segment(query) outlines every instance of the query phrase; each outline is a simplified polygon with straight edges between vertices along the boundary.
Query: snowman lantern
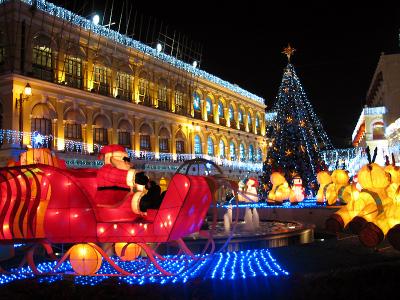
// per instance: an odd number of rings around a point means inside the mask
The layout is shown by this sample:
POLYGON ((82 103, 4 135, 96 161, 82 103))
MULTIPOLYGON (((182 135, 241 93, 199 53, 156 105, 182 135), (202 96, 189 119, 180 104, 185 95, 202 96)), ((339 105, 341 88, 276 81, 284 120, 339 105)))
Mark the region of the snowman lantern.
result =
POLYGON ((293 184, 289 199, 291 204, 296 204, 304 200, 304 190, 301 177, 297 176, 296 175, 293 179, 293 184))

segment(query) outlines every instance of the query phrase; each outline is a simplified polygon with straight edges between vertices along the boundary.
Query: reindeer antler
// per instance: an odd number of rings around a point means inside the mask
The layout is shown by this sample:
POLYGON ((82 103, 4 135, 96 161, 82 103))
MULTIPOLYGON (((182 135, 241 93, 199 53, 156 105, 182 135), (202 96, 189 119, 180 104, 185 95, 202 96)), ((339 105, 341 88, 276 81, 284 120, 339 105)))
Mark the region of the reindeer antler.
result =
POLYGON ((378 148, 376 147, 375 146, 374 153, 372 160, 373 164, 374 163, 377 156, 377 152, 378 148))
POLYGON ((392 166, 396 166, 396 163, 394 153, 391 154, 392 158, 392 166))
POLYGON ((370 165, 372 163, 370 149, 368 145, 366 148, 367 158, 370 165))
POLYGON ((385 166, 389 166, 390 164, 389 158, 386 154, 385 156, 385 166))

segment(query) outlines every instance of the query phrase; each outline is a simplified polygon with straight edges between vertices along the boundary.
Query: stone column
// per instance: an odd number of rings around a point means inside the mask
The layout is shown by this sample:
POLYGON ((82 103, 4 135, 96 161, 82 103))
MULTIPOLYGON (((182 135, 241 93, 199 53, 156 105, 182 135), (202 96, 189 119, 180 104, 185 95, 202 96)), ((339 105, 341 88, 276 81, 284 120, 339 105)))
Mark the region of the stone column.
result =
POLYGON ((134 139, 133 150, 136 152, 137 156, 140 150, 140 131, 139 133, 140 127, 141 119, 136 117, 134 117, 134 139))
POLYGON ((94 151, 93 142, 93 110, 91 107, 87 107, 86 110, 87 110, 86 114, 87 114, 86 135, 86 141, 88 148, 89 153, 94 151))

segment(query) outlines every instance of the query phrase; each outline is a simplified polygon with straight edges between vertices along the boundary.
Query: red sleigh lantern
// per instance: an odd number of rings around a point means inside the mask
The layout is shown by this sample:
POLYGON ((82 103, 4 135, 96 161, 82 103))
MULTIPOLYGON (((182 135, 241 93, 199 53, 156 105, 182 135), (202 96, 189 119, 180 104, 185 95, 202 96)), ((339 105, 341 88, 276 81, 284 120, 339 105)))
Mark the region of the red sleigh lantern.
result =
MULTIPOLYGON (((29 165, 0 168, 0 242, 5 243, 35 242, 44 244, 47 250, 51 253, 50 243, 89 243, 107 260, 112 263, 101 248, 94 244, 101 243, 136 243, 146 252, 148 257, 163 274, 171 275, 159 266, 154 257, 158 255, 146 243, 150 242, 154 243, 176 241, 185 253, 192 255, 183 242, 182 237, 199 231, 211 202, 213 189, 216 185, 211 177, 175 174, 170 183, 167 192, 159 209, 155 210, 149 209, 146 216, 139 216, 131 210, 131 197, 127 197, 119 203, 111 205, 98 205, 94 202, 97 187, 96 182, 97 170, 88 169, 70 170, 42 164, 29 165)), ((37 270, 33 263, 33 252, 28 259, 33 270, 37 270)), ((113 264, 115 268, 123 274, 128 274, 113 264)), ((71 248, 64 256, 60 263, 70 254, 71 248)), ((96 263, 92 270, 97 270, 96 263)))

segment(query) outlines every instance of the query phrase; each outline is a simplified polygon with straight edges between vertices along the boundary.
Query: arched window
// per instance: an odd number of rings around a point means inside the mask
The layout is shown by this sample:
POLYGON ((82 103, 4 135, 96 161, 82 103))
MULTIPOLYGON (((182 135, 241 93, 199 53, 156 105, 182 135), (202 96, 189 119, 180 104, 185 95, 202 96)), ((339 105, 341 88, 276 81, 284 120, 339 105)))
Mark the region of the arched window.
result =
POLYGON ((212 138, 210 137, 208 137, 207 144, 207 154, 211 156, 214 156, 214 143, 212 138))
POLYGON ((193 95, 193 106, 194 110, 199 111, 201 110, 201 100, 200 95, 196 92, 194 92, 193 95))
POLYGON ((31 119, 31 131, 33 132, 37 132, 43 135, 47 136, 52 135, 52 119, 56 119, 56 114, 48 105, 43 103, 39 103, 34 106, 31 113, 32 118, 31 119))
POLYGON ((375 140, 384 139, 385 137, 384 127, 384 123, 380 121, 379 122, 375 122, 372 126, 373 134, 373 140, 375 140))
POLYGON ((233 106, 230 106, 229 109, 229 118, 231 122, 231 124, 234 120, 234 110, 233 106))
POLYGON ((219 100, 218 107, 218 114, 219 118, 224 118, 224 106, 222 102, 220 101, 219 100))
POLYGON ((170 135, 167 129, 165 127, 161 129, 159 133, 159 151, 164 153, 168 153, 169 151, 169 145, 170 135))
POLYGON ((64 69, 65 77, 64 81, 66 85, 76 88, 81 89, 83 88, 83 71, 82 60, 85 56, 85 53, 83 53, 78 43, 70 43, 64 59, 64 69))
POLYGON ((238 119, 239 123, 243 123, 244 119, 243 121, 243 112, 240 108, 238 115, 238 119))
POLYGON ((116 97, 125 100, 130 101, 132 97, 132 92, 131 88, 132 82, 132 76, 126 73, 122 72, 118 72, 117 74, 116 83, 117 93, 116 97))
POLYGON ((208 116, 212 116, 213 115, 212 108, 212 101, 208 96, 206 99, 206 111, 208 116))
POLYGON ((225 144, 223 140, 220 140, 219 145, 219 153, 221 158, 225 158, 225 144))
POLYGON ((259 147, 257 150, 257 161, 260 161, 258 162, 262 161, 262 151, 259 147))
POLYGON ((231 160, 236 160, 236 153, 235 144, 232 142, 230 142, 230 154, 231 160))
POLYGON ((96 144, 103 145, 107 145, 108 143, 108 128, 111 128, 111 124, 107 117, 103 115, 99 114, 96 118, 93 123, 94 127, 93 132, 93 142, 96 144))
POLYGON ((140 128, 140 151, 149 151, 151 150, 151 146, 150 137, 152 133, 152 130, 148 124, 143 124, 140 128))
POLYGON ((149 83, 149 78, 147 74, 148 73, 142 72, 139 76, 139 84, 138 88, 139 96, 139 102, 147 106, 151 106, 152 105, 151 101, 149 83))
POLYGON ((201 140, 200 136, 196 135, 194 139, 194 148, 195 154, 202 154, 202 149, 201 140))
POLYGON ((109 96, 110 94, 110 80, 111 82, 110 74, 111 74, 109 69, 104 66, 95 64, 93 67, 93 91, 94 91, 102 95, 109 96))
POLYGON ((246 159, 246 157, 245 148, 243 144, 240 144, 239 149, 240 159, 241 161, 245 161, 246 159))
POLYGON ((254 149, 253 145, 250 145, 249 147, 248 154, 249 160, 253 162, 254 160, 254 149))
POLYGON ((252 120, 251 115, 249 112, 247 115, 247 120, 250 133, 252 130, 252 120))
POLYGON ((53 68, 54 62, 53 54, 51 46, 51 39, 46 36, 42 35, 38 35, 33 39, 32 58, 32 70, 33 76, 42 80, 53 82, 54 78, 53 68))
POLYGON ((258 115, 257 115, 255 121, 255 125, 258 132, 258 130, 260 125, 260 121, 258 115))
POLYGON ((159 80, 158 89, 158 108, 165 111, 168 111, 168 107, 167 88, 167 82, 165 79, 161 79, 159 80))
POLYGON ((179 130, 176 135, 175 137, 176 143, 176 153, 179 154, 185 153, 185 138, 182 132, 182 131, 179 130))
POLYGON ((82 141, 82 124, 86 124, 86 119, 82 112, 78 109, 71 109, 66 112, 64 116, 64 120, 67 122, 64 126, 64 138, 67 139, 77 141, 82 141))
POLYGON ((175 113, 182 115, 186 115, 187 113, 187 108, 185 96, 185 91, 183 86, 179 85, 177 85, 175 91, 175 113))
POLYGON ((123 119, 124 120, 121 120, 118 126, 118 144, 127 147, 125 148, 130 148, 131 146, 131 132, 133 131, 133 127, 132 126, 127 120, 123 119))

